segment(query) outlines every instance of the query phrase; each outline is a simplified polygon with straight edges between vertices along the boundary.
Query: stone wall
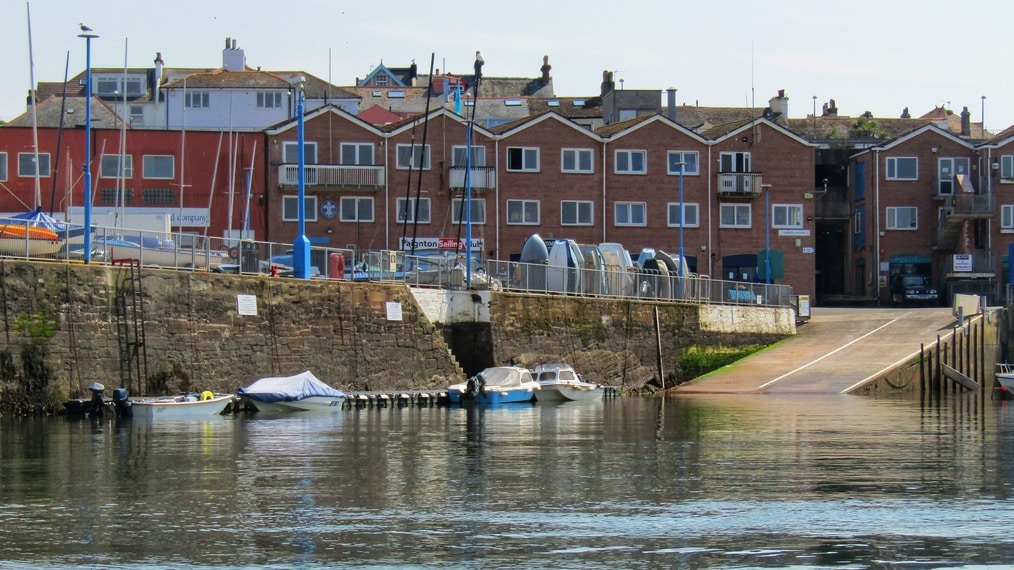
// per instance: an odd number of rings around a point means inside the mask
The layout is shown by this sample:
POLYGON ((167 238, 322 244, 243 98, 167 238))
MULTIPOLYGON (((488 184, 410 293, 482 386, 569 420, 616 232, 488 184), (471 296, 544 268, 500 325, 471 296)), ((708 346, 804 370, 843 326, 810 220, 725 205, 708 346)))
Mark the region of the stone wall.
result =
MULTIPOLYGON (((404 285, 323 280, 299 280, 144 268, 140 274, 142 323, 135 331, 133 319, 117 319, 119 293, 130 281, 131 269, 107 266, 1 260, 0 265, 0 301, 5 335, 0 335, 0 350, 10 350, 17 373, 0 367, 0 390, 16 390, 28 365, 20 358, 26 345, 40 346, 49 375, 49 394, 54 401, 87 396, 87 385, 97 380, 108 388, 126 386, 132 395, 158 395, 186 390, 231 392, 261 377, 294 374, 308 369, 324 381, 346 391, 439 389, 487 366, 514 363, 530 366, 547 361, 569 361, 590 380, 636 390, 659 377, 660 366, 668 386, 677 373, 682 351, 689 347, 719 346, 738 347, 770 343, 794 332, 791 310, 760 307, 706 307, 633 300, 611 300, 495 292, 459 292, 468 302, 447 304, 452 323, 427 317, 410 289, 404 285), (137 340, 144 336, 136 358, 126 358, 122 339, 137 340), (255 314, 241 314, 238 305, 239 294, 255 299, 255 314), (132 376, 120 373, 125 361, 133 366, 132 376)), ((126 314, 138 307, 127 300, 126 314)))

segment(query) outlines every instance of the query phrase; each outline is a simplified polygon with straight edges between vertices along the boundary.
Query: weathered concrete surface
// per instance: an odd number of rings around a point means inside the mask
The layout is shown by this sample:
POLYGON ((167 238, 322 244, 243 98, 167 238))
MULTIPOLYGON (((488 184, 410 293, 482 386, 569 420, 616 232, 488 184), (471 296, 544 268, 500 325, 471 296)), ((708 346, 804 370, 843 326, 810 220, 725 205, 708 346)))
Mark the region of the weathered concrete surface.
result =
POLYGON ((857 388, 885 371, 910 360, 919 353, 920 344, 927 346, 951 334, 956 320, 950 308, 887 309, 847 309, 813 308, 809 322, 799 327, 796 335, 785 339, 758 353, 678 387, 675 391, 685 393, 846 393, 857 388))

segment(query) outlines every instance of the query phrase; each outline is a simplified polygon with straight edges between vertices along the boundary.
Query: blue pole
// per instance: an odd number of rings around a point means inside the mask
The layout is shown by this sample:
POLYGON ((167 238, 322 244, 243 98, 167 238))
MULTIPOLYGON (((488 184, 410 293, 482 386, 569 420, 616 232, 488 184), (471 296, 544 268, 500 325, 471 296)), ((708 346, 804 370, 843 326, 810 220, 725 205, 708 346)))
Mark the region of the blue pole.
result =
POLYGON ((86 39, 86 76, 85 127, 84 162, 83 166, 84 180, 84 264, 90 264, 91 258, 92 210, 91 179, 90 163, 91 153, 91 108, 92 90, 91 67, 91 52, 90 43, 92 39, 99 36, 87 32, 77 36, 86 39))
POLYGON ((310 275, 310 245, 305 230, 305 150, 304 127, 304 80, 300 80, 297 103, 298 168, 297 178, 298 194, 298 233, 293 245, 293 265, 294 278, 308 279, 310 275))

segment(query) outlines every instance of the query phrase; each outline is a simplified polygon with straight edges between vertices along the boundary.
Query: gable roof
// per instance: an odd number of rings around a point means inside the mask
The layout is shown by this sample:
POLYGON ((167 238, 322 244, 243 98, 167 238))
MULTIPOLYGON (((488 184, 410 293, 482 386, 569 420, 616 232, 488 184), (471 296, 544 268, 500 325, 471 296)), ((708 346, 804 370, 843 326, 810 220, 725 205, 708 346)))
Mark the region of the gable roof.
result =
MULTIPOLYGON (((358 116, 350 113, 340 106, 330 103, 316 108, 304 114, 304 124, 326 114, 335 115, 354 123, 378 136, 382 136, 382 130, 376 126, 364 120, 358 116)), ((279 122, 263 130, 265 135, 271 136, 275 136, 298 127, 298 117, 292 117, 279 122)))
POLYGON ((660 122, 702 143, 707 143, 706 139, 700 134, 676 122, 661 114, 655 114, 651 115, 643 115, 596 129, 595 133, 604 138, 622 137, 653 123, 660 122))
MULTIPOLYGON (((36 125, 40 128, 59 128, 61 116, 64 116, 63 128, 85 127, 85 97, 61 97, 51 96, 36 105, 36 125)), ((103 128, 116 129, 123 126, 123 119, 117 114, 100 98, 92 96, 91 118, 93 128, 103 128)), ((7 122, 2 126, 13 127, 31 127, 33 121, 31 108, 24 113, 7 122)), ((131 127, 128 120, 127 128, 131 127)))

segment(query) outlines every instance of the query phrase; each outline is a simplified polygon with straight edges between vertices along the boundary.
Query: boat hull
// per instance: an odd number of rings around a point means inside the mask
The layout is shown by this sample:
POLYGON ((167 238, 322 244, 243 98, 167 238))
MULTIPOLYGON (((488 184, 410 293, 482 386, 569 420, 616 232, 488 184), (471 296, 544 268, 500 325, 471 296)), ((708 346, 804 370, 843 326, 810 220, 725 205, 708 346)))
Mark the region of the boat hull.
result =
POLYGON ((245 398, 249 404, 256 408, 258 412, 282 414, 304 412, 327 413, 342 410, 347 402, 347 397, 314 396, 297 400, 267 402, 259 401, 252 397, 245 398))
POLYGON ((537 397, 540 402, 552 402, 585 401, 602 400, 604 393, 604 388, 600 386, 585 383, 579 384, 556 383, 552 384, 542 384, 537 397))
POLYGON ((141 419, 158 420, 181 420, 204 419, 222 415, 233 399, 233 394, 215 394, 212 398, 204 400, 183 396, 152 398, 131 398, 132 417, 141 419))

